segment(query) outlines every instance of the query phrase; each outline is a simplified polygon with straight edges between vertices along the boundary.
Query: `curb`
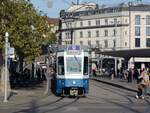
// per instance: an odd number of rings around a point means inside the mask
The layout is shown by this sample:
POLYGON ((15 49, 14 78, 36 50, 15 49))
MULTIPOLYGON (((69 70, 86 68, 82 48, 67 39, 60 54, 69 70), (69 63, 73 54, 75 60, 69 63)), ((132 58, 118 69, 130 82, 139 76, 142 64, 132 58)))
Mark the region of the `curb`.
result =
POLYGON ((110 85, 120 88, 130 91, 134 92, 138 92, 138 91, 132 88, 130 88, 120 85, 116 83, 113 83, 105 81, 95 78, 90 78, 93 80, 104 83, 110 85))

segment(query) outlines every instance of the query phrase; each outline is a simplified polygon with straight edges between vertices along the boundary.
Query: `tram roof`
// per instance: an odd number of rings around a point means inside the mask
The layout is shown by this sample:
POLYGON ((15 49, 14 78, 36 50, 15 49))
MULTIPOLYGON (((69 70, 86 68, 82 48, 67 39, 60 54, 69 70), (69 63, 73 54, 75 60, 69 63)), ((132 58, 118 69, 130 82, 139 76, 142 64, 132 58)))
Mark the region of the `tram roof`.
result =
POLYGON ((117 57, 129 58, 134 57, 150 57, 150 48, 142 48, 140 49, 134 49, 120 50, 115 50, 111 51, 113 50, 105 51, 97 51, 94 53, 99 54, 110 56, 117 57))

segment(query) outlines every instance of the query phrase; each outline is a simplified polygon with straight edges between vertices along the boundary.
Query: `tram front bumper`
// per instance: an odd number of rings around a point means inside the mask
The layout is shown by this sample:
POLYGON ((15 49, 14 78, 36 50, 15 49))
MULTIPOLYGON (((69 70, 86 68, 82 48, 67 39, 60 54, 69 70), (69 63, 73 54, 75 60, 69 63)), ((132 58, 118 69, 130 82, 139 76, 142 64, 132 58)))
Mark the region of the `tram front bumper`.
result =
POLYGON ((56 91, 59 93, 61 93, 73 95, 78 95, 82 93, 88 93, 89 87, 89 80, 87 79, 57 79, 57 86, 56 91))
POLYGON ((62 87, 87 87, 89 84, 89 80, 87 79, 57 79, 57 86, 62 87))

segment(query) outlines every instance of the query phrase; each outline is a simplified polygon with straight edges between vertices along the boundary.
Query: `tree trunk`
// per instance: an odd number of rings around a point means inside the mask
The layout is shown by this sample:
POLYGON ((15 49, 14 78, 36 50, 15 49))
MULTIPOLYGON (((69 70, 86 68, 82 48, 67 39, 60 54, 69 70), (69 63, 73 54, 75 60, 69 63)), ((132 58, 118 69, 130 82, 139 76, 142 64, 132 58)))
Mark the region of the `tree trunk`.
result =
POLYGON ((4 88, 3 81, 2 70, 2 66, 0 66, 0 93, 3 89, 1 88, 4 88))
POLYGON ((22 76, 23 73, 23 58, 21 57, 19 57, 19 71, 22 76))

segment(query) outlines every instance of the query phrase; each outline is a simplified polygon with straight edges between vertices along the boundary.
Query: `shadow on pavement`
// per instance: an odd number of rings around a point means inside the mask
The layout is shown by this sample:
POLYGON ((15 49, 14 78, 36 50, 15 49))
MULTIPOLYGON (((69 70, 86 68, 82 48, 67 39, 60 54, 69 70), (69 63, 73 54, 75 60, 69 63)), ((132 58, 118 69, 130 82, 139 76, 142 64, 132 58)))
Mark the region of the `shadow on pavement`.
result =
POLYGON ((37 104, 37 100, 33 100, 31 101, 29 106, 31 106, 29 108, 14 112, 12 113, 38 113, 41 109, 44 110, 41 112, 44 113, 55 111, 62 108, 70 105, 76 102, 79 98, 72 99, 74 100, 72 101, 67 103, 59 106, 53 107, 55 108, 51 108, 48 106, 50 106, 58 102, 59 102, 65 98, 62 97, 58 99, 49 103, 44 104, 40 105, 37 104), (49 107, 47 109, 42 109, 43 107, 49 107))

